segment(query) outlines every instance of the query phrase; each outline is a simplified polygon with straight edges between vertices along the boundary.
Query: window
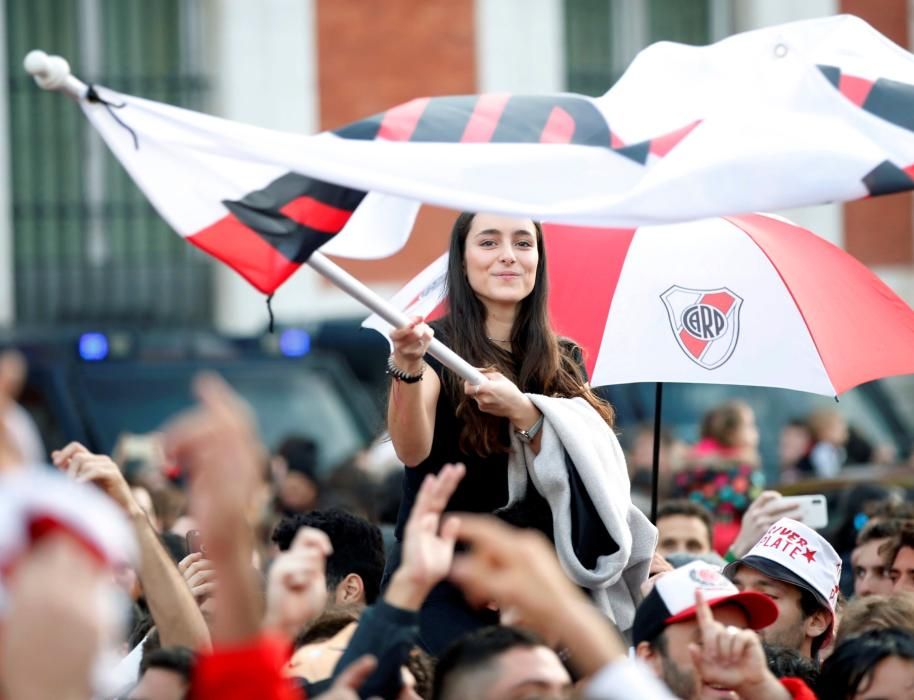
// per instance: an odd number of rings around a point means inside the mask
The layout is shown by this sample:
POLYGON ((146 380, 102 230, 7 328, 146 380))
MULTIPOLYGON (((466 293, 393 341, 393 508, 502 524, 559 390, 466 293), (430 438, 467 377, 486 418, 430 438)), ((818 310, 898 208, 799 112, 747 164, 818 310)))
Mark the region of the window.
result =
POLYGON ((17 324, 32 326, 72 323, 167 325, 190 325, 211 320, 211 265, 204 255, 185 243, 162 221, 70 100, 39 90, 21 68, 23 55, 35 47, 67 57, 76 76, 117 90, 194 109, 203 109, 208 86, 200 72, 201 37, 199 0, 86 0, 62 2, 55 0, 7 0, 5 4, 9 79, 11 186, 17 324))
POLYGON ((721 32, 728 33, 729 18, 727 3, 719 0, 565 0, 565 31, 567 62, 567 86, 569 91, 596 96, 604 94, 622 74, 638 52, 649 44, 663 40, 702 45, 723 37, 721 32))

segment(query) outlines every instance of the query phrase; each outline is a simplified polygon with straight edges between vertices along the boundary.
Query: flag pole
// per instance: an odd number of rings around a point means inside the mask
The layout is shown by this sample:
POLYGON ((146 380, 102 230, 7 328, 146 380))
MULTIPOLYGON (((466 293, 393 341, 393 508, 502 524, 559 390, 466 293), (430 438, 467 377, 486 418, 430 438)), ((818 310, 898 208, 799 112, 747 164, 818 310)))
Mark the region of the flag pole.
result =
MULTIPOLYGON (((396 328, 410 324, 410 318, 319 252, 314 252, 306 263, 396 328)), ((61 56, 50 56, 42 50, 33 50, 28 53, 22 63, 25 69, 42 89, 60 91, 77 100, 85 99, 90 87, 71 74, 69 63, 61 56)), ((428 352, 471 384, 478 385, 486 381, 482 373, 459 356, 437 339, 432 339, 428 352)))
MULTIPOLYGON (((412 319, 377 294, 320 252, 313 252, 306 264, 328 279, 345 292, 364 305, 394 327, 402 327, 408 325, 412 319)), ((486 381, 482 373, 438 340, 433 338, 427 352, 474 386, 486 381)))

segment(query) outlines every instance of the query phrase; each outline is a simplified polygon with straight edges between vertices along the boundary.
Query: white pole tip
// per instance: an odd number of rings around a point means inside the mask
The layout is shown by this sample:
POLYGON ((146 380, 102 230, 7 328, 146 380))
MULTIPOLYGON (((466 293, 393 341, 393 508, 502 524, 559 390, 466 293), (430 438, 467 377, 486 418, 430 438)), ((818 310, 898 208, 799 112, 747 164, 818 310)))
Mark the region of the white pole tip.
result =
POLYGON ((47 69, 48 56, 46 52, 37 49, 29 52, 25 57, 23 63, 24 68, 29 74, 34 75, 45 73, 47 69))

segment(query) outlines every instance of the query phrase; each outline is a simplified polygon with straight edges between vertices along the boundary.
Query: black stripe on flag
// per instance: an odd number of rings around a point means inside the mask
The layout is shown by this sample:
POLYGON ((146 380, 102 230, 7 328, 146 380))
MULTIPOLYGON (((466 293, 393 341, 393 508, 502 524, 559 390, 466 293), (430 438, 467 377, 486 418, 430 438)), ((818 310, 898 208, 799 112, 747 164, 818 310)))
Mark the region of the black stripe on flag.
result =
POLYGON ((552 112, 557 107, 565 111, 574 121, 575 127, 570 143, 606 147, 610 147, 610 134, 608 124, 603 116, 589 99, 570 96, 512 96, 507 103, 492 138, 492 142, 517 143, 527 143, 538 142, 552 112))
POLYGON ((838 90, 839 87, 840 76, 841 72, 839 68, 832 66, 821 64, 817 66, 829 82, 838 90))
POLYGON ((862 107, 866 110, 889 122, 914 132, 914 88, 908 84, 883 78, 879 78, 873 85, 862 107))
POLYGON ((863 182, 872 196, 897 193, 914 189, 914 180, 903 170, 886 159, 863 178, 863 182))
POLYGON ((650 151, 651 141, 644 141, 638 143, 629 145, 614 149, 616 153, 624 156, 642 165, 646 163, 650 151))
POLYGON ((434 98, 429 101, 410 138, 411 142, 426 142, 455 143, 460 141, 478 100, 476 95, 470 96, 454 96, 434 98))
POLYGON ((372 140, 376 138, 380 129, 384 114, 383 112, 344 126, 332 132, 338 136, 344 138, 358 140, 372 140))
POLYGON ((260 190, 250 193, 238 201, 226 200, 222 202, 236 218, 260 236, 290 261, 304 263, 317 248, 328 241, 336 231, 322 231, 302 224, 286 216, 279 210, 290 202, 304 195, 336 209, 351 212, 360 204, 366 193, 294 173, 287 173, 260 190))
POLYGON ((240 204, 256 209, 278 209, 299 197, 308 196, 326 205, 342 210, 353 211, 365 196, 364 192, 359 191, 296 173, 287 173, 272 182, 262 189, 248 194, 239 201, 240 204))
POLYGON ((536 143, 540 141, 541 134, 556 103, 556 99, 545 96, 511 96, 505 106, 491 139, 492 143, 536 143))

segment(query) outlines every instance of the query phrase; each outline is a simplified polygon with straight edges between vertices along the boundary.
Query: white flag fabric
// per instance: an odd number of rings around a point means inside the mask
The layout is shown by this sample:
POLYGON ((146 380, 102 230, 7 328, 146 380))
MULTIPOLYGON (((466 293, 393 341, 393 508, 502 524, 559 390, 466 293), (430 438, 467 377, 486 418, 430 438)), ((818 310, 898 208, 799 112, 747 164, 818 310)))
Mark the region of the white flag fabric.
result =
POLYGON ((630 227, 847 200, 914 188, 914 57, 853 16, 836 16, 751 31, 702 48, 662 42, 643 50, 617 84, 600 99, 570 94, 530 96, 499 94, 420 98, 331 132, 308 137, 256 128, 96 88, 105 102, 85 100, 85 112, 160 212, 182 236, 235 268, 259 289, 272 293, 320 244, 336 255, 365 258, 389 255, 405 242, 419 201, 459 209, 527 216, 559 224, 630 227))

